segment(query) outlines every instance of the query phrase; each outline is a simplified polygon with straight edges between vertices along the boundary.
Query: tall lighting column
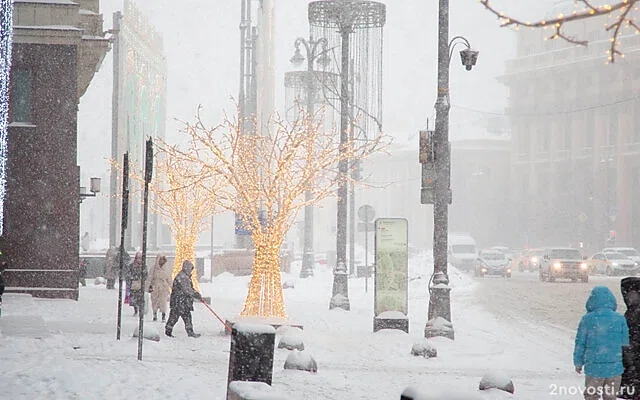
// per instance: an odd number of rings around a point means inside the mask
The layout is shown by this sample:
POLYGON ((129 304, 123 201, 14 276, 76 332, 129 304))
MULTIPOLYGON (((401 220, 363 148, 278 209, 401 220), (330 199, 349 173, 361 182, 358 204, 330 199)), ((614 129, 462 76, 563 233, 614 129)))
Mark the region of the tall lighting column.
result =
MULTIPOLYGON (((308 40, 304 38, 297 38, 294 43, 295 52, 290 61, 294 66, 298 66, 307 60, 307 70, 285 73, 285 87, 294 89, 300 87, 304 90, 305 94, 304 104, 307 117, 315 120, 315 110, 314 103, 319 92, 323 94, 322 102, 325 102, 323 85, 327 84, 324 71, 315 71, 314 63, 318 62, 321 67, 326 67, 330 61, 327 52, 327 41, 324 37, 314 40, 311 36, 308 40), (300 52, 301 46, 305 51, 305 56, 300 52)), ((313 196, 311 188, 305 192, 305 200, 308 204, 304 208, 304 223, 303 254, 300 278, 306 278, 313 275, 313 267, 315 263, 313 229, 314 231, 314 208, 311 202, 313 196)))
MULTIPOLYGON (((350 98, 355 102, 359 93, 349 93, 350 73, 360 72, 361 80, 365 87, 361 89, 372 91, 365 78, 370 71, 378 65, 367 64, 367 54, 371 52, 381 56, 382 48, 382 39, 381 30, 386 21, 386 6, 380 2, 359 0, 320 0, 310 2, 308 6, 308 17, 311 28, 318 28, 324 30, 321 36, 327 38, 330 47, 340 44, 339 74, 340 78, 339 92, 340 106, 340 150, 342 156, 338 166, 337 214, 336 233, 336 264, 334 268, 334 277, 330 309, 337 308, 350 309, 348 294, 348 275, 346 251, 347 231, 347 205, 349 164, 347 159, 350 118, 350 98), (350 71, 350 60, 364 60, 365 64, 354 66, 354 71, 350 71), (377 47, 372 49, 372 45, 377 47)), ((379 93, 368 93, 369 100, 373 103, 380 98, 379 93)), ((381 71, 376 70, 375 75, 381 75, 381 71)), ((361 88, 353 88, 357 92, 361 88)), ((372 114, 368 111, 367 117, 372 114)), ((379 76, 373 76, 374 80, 379 76)))
POLYGON ((428 321, 425 327, 425 337, 444 336, 454 339, 454 330, 451 324, 444 328, 439 324, 433 322, 437 318, 443 318, 451 323, 450 296, 450 290, 447 266, 448 230, 448 207, 452 200, 450 185, 450 166, 449 121, 450 102, 449 91, 449 72, 451 56, 458 39, 465 43, 466 49, 460 52, 463 64, 469 71, 475 64, 479 53, 471 49, 468 41, 464 38, 459 36, 455 37, 449 43, 449 0, 439 0, 438 53, 438 69, 435 131, 431 140, 421 143, 421 148, 428 142, 429 150, 424 153, 433 151, 434 157, 429 157, 428 162, 433 163, 430 169, 423 166, 422 192, 421 199, 423 204, 433 204, 434 222, 433 252, 434 256, 434 271, 429 288, 430 296, 428 314, 428 321), (436 174, 430 179, 425 176, 426 171, 432 171, 436 174), (435 182, 433 188, 425 187, 427 182, 435 182))

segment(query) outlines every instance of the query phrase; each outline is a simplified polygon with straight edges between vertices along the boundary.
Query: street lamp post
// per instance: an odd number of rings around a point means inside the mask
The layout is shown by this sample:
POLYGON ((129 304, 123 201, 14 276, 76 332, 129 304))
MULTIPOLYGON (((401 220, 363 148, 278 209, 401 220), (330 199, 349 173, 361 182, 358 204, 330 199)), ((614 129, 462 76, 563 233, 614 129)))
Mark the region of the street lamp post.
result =
POLYGON ((454 332, 451 324, 445 329, 433 321, 439 317, 451 322, 450 299, 450 290, 447 266, 448 230, 448 208, 452 198, 450 186, 450 150, 448 129, 450 104, 449 91, 449 71, 452 52, 456 44, 461 42, 467 47, 460 52, 463 64, 469 71, 475 64, 479 53, 471 49, 468 41, 460 36, 456 36, 449 43, 449 0, 439 0, 438 72, 435 129, 433 140, 433 151, 435 155, 431 161, 435 164, 435 179, 434 192, 432 197, 434 206, 434 236, 433 241, 434 271, 429 288, 430 295, 427 325, 425 327, 425 337, 440 336, 446 336, 453 339, 454 332))
MULTIPOLYGON (((327 41, 324 37, 316 40, 311 39, 307 40, 303 38, 297 38, 294 43, 295 49, 294 56, 289 60, 293 65, 299 65, 307 59, 306 84, 306 110, 307 118, 313 120, 315 116, 314 103, 316 95, 315 91, 316 79, 314 65, 316 61, 324 68, 331 61, 327 54, 327 41), (301 54, 300 49, 301 45, 305 50, 306 57, 301 54)), ((313 275, 313 266, 315 262, 313 238, 313 231, 314 227, 313 220, 314 209, 311 203, 312 197, 312 191, 308 189, 305 193, 305 201, 307 204, 304 210, 304 239, 302 264, 300 274, 300 278, 306 278, 313 275)))

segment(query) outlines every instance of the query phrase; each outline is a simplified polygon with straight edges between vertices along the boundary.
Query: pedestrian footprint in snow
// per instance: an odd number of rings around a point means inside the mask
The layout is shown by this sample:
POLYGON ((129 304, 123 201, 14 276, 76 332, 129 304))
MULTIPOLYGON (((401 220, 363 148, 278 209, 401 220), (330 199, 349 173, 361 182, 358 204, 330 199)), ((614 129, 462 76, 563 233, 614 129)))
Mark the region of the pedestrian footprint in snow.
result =
POLYGON ((573 362, 577 373, 585 372, 585 383, 584 396, 585 400, 596 400, 602 398, 606 400, 615 400, 620 387, 623 370, 622 354, 623 346, 629 346, 629 333, 626 320, 622 315, 616 312, 617 306, 616 299, 610 289, 604 286, 596 286, 592 290, 590 295, 586 302, 587 313, 582 317, 577 330, 573 355, 573 362))
POLYGON ((156 263, 152 268, 149 275, 149 288, 148 290, 151 294, 151 300, 153 316, 153 321, 157 321, 157 312, 161 311, 162 322, 164 323, 166 319, 166 314, 168 310, 168 302, 171 291, 172 279, 172 267, 167 264, 167 258, 161 255, 156 258, 156 263))
POLYGON ((195 333, 193 329, 191 311, 193 311, 193 299, 202 300, 201 294, 195 290, 192 283, 191 276, 194 266, 189 260, 184 260, 181 270, 174 279, 170 299, 170 313, 165 328, 165 334, 170 337, 173 336, 172 331, 179 318, 182 318, 185 325, 185 329, 188 335, 195 338, 200 337, 200 334, 195 333))

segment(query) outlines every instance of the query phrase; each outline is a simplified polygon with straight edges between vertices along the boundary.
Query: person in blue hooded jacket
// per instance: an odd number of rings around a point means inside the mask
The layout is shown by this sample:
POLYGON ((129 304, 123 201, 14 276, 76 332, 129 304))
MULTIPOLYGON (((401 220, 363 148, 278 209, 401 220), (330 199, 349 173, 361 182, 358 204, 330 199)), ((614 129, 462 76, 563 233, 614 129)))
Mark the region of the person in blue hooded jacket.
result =
POLYGON ((584 396, 585 400, 599 400, 601 395, 604 400, 615 400, 620 386, 621 376, 624 371, 622 357, 623 346, 629 346, 629 333, 626 319, 620 314, 616 312, 617 306, 616 298, 608 287, 602 286, 596 286, 592 290, 586 304, 587 313, 582 317, 577 330, 573 355, 573 362, 577 373, 585 373, 585 383, 584 396))

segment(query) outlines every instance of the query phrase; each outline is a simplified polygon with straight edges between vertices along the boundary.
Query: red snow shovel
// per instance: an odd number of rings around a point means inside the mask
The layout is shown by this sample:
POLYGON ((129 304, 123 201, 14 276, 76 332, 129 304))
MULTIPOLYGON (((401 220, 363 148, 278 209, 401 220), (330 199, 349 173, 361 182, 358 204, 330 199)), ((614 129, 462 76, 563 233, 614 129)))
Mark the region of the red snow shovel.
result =
POLYGON ((214 315, 225 327, 230 333, 232 332, 232 328, 222 319, 220 317, 205 301, 204 299, 201 299, 201 301, 214 315))

